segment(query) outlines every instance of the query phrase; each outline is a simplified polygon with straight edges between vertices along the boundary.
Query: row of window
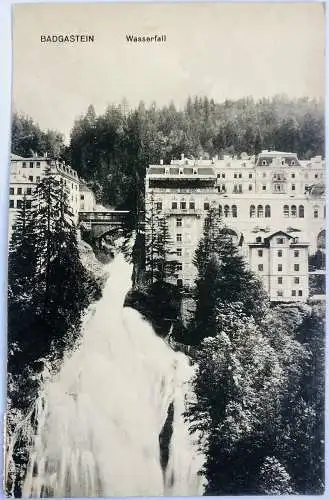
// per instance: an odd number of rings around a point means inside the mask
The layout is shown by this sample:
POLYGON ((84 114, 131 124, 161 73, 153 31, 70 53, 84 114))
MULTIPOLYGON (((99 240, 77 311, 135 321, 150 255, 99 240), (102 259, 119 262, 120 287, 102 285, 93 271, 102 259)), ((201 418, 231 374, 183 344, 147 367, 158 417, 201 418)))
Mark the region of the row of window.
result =
POLYGON ((250 207, 250 211, 249 212, 250 218, 255 218, 253 217, 261 218, 265 216, 265 218, 267 218, 271 217, 271 209, 270 205, 265 205, 265 207, 264 209, 263 205, 258 205, 256 211, 256 207, 255 205, 251 205, 250 207))
MULTIPOLYGON (((14 194, 21 195, 23 194, 23 188, 19 187, 19 189, 18 187, 15 194, 15 189, 14 187, 10 187, 9 192, 10 195, 16 195, 14 194)), ((32 188, 27 188, 24 190, 24 194, 29 195, 33 194, 32 193, 32 188)))
MULTIPOLYGON (((283 277, 278 277, 277 279, 277 283, 279 284, 283 284, 283 277)), ((298 277, 294 277, 294 284, 299 284, 300 282, 300 278, 298 277)))
MULTIPOLYGON (((296 272, 300 271, 300 265, 298 264, 294 264, 294 271, 296 272)), ((282 272, 283 270, 283 266, 282 264, 278 264, 277 268, 278 272, 282 272)), ((258 271, 263 271, 264 269, 264 265, 262 264, 258 264, 258 271)))
MULTIPOLYGON (((9 208, 15 208, 19 209, 22 208, 23 204, 23 200, 19 200, 19 198, 16 203, 16 208, 15 205, 15 200, 11 199, 9 201, 9 208)), ((32 201, 30 200, 26 200, 26 208, 30 209, 32 205, 32 201)))
MULTIPOLYGON (((269 177, 273 176, 272 177, 272 179, 276 181, 284 181, 286 180, 286 176, 284 174, 280 173, 274 173, 274 174, 270 172, 269 177)), ((242 173, 234 173, 233 177, 235 178, 233 179, 242 179, 242 173)), ((224 179, 226 178, 226 174, 224 173, 218 173, 217 176, 218 179, 224 179)), ((314 175, 314 179, 324 178, 322 172, 321 174, 315 173, 314 175)), ((294 179, 296 178, 296 174, 291 172, 290 176, 293 180, 294 179)), ((263 172, 262 175, 263 178, 267 178, 267 172, 263 172)), ((247 178, 252 179, 253 178, 253 174, 249 173, 247 178)), ((309 178, 309 174, 305 173, 303 178, 308 179, 309 178)))
MULTIPOLYGON (((34 162, 29 162, 29 167, 29 168, 33 168, 34 166, 39 167, 41 166, 40 162, 38 161, 34 162)), ((23 162, 22 165, 23 168, 27 168, 27 164, 28 162, 23 162)))
MULTIPOLYGON (((279 297, 283 297, 283 290, 277 290, 277 296, 279 297)), ((291 296, 294 297, 296 297, 297 295, 297 290, 294 290, 294 288, 291 292, 291 296)), ((298 290, 298 296, 300 297, 304 296, 303 295, 303 291, 302 290, 298 290)))
MULTIPOLYGON (((294 250, 294 257, 297 258, 301 255, 300 254, 299 250, 294 250)), ((277 255, 278 257, 282 257, 283 255, 283 250, 277 250, 277 255)), ((263 257, 263 250, 261 249, 258 250, 258 255, 259 257, 263 257)))

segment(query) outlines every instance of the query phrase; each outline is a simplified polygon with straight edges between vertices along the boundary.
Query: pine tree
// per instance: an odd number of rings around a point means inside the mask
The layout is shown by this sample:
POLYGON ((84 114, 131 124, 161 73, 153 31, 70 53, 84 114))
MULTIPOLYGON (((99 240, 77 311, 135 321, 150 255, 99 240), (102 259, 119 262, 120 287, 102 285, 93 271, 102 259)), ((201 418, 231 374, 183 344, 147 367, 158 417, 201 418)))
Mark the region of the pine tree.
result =
POLYGON ((156 256, 155 258, 156 276, 159 281, 165 281, 169 278, 177 277, 177 274, 179 263, 178 261, 172 258, 177 253, 173 248, 173 242, 170 234, 167 217, 161 215, 158 220, 158 226, 156 231, 155 252, 156 256))

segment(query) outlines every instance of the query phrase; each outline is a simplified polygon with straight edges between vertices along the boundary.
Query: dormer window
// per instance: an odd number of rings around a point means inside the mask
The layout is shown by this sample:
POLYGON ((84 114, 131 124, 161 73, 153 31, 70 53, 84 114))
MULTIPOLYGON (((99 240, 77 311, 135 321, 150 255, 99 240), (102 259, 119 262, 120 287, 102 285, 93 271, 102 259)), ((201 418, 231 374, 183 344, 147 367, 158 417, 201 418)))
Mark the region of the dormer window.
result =
POLYGON ((165 167, 165 174, 168 174, 169 176, 169 167, 165 167))
POLYGON ((196 175, 198 174, 198 172, 197 168, 194 167, 193 170, 193 174, 196 175))
POLYGON ((256 243, 261 243, 262 242, 262 238, 260 237, 256 237, 256 243))
POLYGON ((282 167, 283 166, 285 165, 285 161, 283 159, 281 162, 282 167))
POLYGON ((262 160, 262 165, 265 166, 267 165, 267 161, 266 160, 262 160))
POLYGON ((181 176, 184 172, 183 168, 179 168, 179 173, 181 176))
POLYGON ((295 161, 293 159, 291 162, 291 166, 294 166, 295 165, 295 161))

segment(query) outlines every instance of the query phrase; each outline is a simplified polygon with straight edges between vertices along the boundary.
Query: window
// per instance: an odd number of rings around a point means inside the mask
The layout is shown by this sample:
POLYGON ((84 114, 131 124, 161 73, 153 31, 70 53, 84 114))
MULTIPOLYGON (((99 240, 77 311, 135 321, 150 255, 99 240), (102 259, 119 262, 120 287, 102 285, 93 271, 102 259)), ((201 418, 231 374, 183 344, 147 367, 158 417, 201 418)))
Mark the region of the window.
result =
MULTIPOLYGON (((39 183, 40 181, 40 176, 37 176, 36 178, 36 182, 39 183)), ((77 189, 77 186, 76 187, 77 189)))
POLYGON ((209 210, 209 204, 210 203, 206 202, 204 204, 204 210, 209 210))
POLYGON ((224 207, 224 216, 227 217, 229 216, 229 207, 230 206, 226 205, 224 207))
POLYGON ((222 178, 225 178, 225 173, 222 173, 222 178))
POLYGON ((298 296, 302 296, 303 294, 302 290, 299 290, 298 292, 298 296))
POLYGON ((22 200, 17 200, 17 207, 18 209, 22 208, 22 200))
POLYGON ((263 250, 258 250, 258 256, 261 257, 263 256, 263 250))
POLYGON ((20 195, 22 195, 22 188, 18 188, 17 190, 17 194, 20 195))
POLYGON ((157 202, 156 205, 156 210, 157 210, 161 211, 162 209, 162 202, 157 202))
POLYGON ((294 283, 297 284, 301 283, 300 282, 300 278, 299 277, 295 277, 294 279, 294 283))
POLYGON ((232 205, 232 216, 233 218, 237 218, 237 207, 236 205, 232 205))
POLYGON ((11 195, 14 195, 14 188, 11 187, 9 191, 10 196, 11 195))
POLYGON ((193 210, 195 209, 195 202, 190 202, 189 204, 189 208, 193 210))
POLYGON ((38 160, 36 163, 37 168, 38 167, 40 167, 40 163, 38 160))
POLYGON ((299 250, 295 250, 294 253, 294 257, 297 258, 299 257, 299 250))
POLYGON ((255 212, 256 210, 254 205, 251 205, 250 208, 250 218, 256 217, 255 216, 255 212))
POLYGON ((182 287, 183 285, 183 280, 181 279, 177 279, 177 285, 178 287, 182 287))
POLYGON ((261 237, 256 237, 256 243, 261 243, 262 239, 261 237))
POLYGON ((186 209, 186 202, 181 202, 180 204, 180 208, 184 210, 186 209))
POLYGON ((297 217, 297 207, 294 205, 292 205, 291 208, 291 217, 297 217))
POLYGON ((176 236, 176 241, 178 242, 182 242, 182 234, 178 233, 176 236))
POLYGON ((26 200, 26 209, 30 209, 32 207, 32 203, 31 200, 26 200))
POLYGON ((178 218, 176 218, 176 225, 177 227, 181 227, 182 225, 182 218, 180 217, 178 218))
POLYGON ((262 185, 262 190, 265 191, 266 189, 266 185, 262 185))
POLYGON ((242 173, 239 173, 239 178, 242 178, 242 173))
POLYGON ((258 218, 263 217, 264 213, 263 212, 263 207, 262 205, 258 205, 257 210, 257 216, 258 218))
POLYGON ((10 199, 9 202, 9 208, 14 208, 14 200, 10 199))
POLYGON ((252 189, 253 187, 250 183, 248 189, 250 190, 248 191, 252 191, 252 189))
POLYGON ((277 238, 276 242, 278 243, 276 244, 284 244, 284 238, 277 238))
POLYGON ((281 272, 282 272, 282 264, 278 264, 278 271, 281 272))
POLYGON ((283 210, 284 217, 289 217, 289 207, 288 205, 284 205, 283 210))
POLYGON ((33 168, 33 162, 30 162, 29 164, 30 168, 33 168))
POLYGON ((84 196, 82 193, 80 196, 80 200, 84 200, 84 196))
POLYGON ((22 164, 23 168, 26 168, 26 162, 23 162, 22 164))
POLYGON ((266 205, 265 208, 265 218, 270 218, 271 216, 271 209, 269 205, 266 205))
POLYGON ((301 205, 299 207, 299 218, 304 218, 304 207, 305 206, 301 205))
POLYGON ((299 271, 300 267, 299 264, 294 264, 294 271, 299 271))
POLYGON ((294 191, 295 191, 295 184, 292 184, 291 186, 291 190, 294 191))
POLYGON ((182 263, 177 263, 177 269, 180 271, 182 271, 183 267, 182 263))
POLYGON ((28 178, 30 182, 33 182, 33 176, 29 176, 28 178))
POLYGON ((235 172, 234 174, 234 178, 236 179, 237 178, 237 174, 235 172))
POLYGON ((258 271, 263 271, 263 264, 259 264, 258 267, 258 271))
POLYGON ((262 162, 262 166, 263 164, 264 166, 268 164, 267 163, 266 160, 263 160, 262 162))
POLYGON ((295 297, 296 295, 296 290, 292 290, 292 296, 295 297))
POLYGON ((177 252, 176 250, 177 256, 182 256, 182 248, 177 248, 177 252))
MULTIPOLYGON (((295 173, 292 173, 291 175, 291 179, 292 177, 294 180, 295 177, 295 173)), ((292 162, 291 163, 292 165, 292 162)))
POLYGON ((220 205, 219 204, 218 209, 219 216, 222 216, 222 206, 220 205))
POLYGON ((317 206, 315 207, 314 208, 314 213, 313 211, 314 218, 318 218, 319 216, 319 211, 317 206))
POLYGON ((177 209, 177 202, 172 202, 172 209, 177 209))
POLYGON ((282 257, 283 253, 283 251, 282 250, 278 250, 277 255, 279 256, 277 257, 282 257))
POLYGON ((252 177, 252 173, 249 173, 249 179, 253 178, 252 177))
POLYGON ((279 297, 283 297, 283 291, 281 290, 277 290, 277 296, 279 297))
POLYGON ((316 180, 318 178, 318 174, 315 174, 314 177, 316 180))
POLYGON ((32 193, 32 189, 31 188, 27 188, 26 190, 26 194, 29 195, 33 194, 32 193))
POLYGON ((282 284, 283 282, 283 278, 282 277, 278 277, 277 282, 279 283, 277 284, 282 284))

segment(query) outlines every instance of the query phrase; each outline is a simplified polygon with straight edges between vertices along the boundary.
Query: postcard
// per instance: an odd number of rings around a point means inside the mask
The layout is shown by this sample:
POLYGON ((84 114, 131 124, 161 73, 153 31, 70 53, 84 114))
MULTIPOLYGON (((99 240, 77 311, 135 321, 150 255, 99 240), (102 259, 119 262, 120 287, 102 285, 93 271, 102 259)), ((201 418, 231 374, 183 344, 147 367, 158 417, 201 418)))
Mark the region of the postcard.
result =
POLYGON ((199 3, 63 3, 15 4, 12 10, 13 76, 8 198, 8 349, 5 448, 5 492, 11 498, 166 496, 312 495, 324 493, 325 253, 326 242, 324 81, 325 15, 323 3, 199 3))

